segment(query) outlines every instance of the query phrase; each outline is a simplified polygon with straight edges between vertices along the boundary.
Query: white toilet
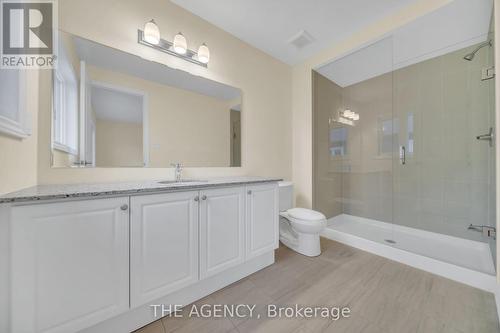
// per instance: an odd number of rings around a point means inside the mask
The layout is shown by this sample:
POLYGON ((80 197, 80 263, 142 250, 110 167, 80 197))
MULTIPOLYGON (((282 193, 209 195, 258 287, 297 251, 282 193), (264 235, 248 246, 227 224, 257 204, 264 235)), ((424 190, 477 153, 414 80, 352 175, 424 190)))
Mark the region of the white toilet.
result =
POLYGON ((284 245, 297 252, 307 256, 317 256, 321 254, 319 233, 326 227, 326 217, 320 212, 302 208, 293 208, 293 184, 290 182, 279 182, 279 201, 280 219, 279 226, 280 240, 284 245))

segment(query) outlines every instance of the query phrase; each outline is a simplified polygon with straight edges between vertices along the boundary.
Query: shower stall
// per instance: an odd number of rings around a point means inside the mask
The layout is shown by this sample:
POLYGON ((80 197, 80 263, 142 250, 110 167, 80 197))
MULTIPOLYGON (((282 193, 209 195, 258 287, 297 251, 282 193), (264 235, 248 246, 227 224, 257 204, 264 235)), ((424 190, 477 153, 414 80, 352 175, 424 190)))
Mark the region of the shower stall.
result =
POLYGON ((413 36, 414 28, 406 27, 376 42, 349 53, 313 71, 313 206, 328 217, 328 226, 323 236, 363 248, 370 248, 376 244, 382 254, 385 250, 381 245, 414 257, 430 259, 430 264, 442 263, 465 274, 476 273, 486 276, 495 276, 496 249, 495 172, 494 126, 495 122, 494 34, 493 25, 482 22, 482 26, 467 34, 438 37, 426 44, 425 36, 413 36))

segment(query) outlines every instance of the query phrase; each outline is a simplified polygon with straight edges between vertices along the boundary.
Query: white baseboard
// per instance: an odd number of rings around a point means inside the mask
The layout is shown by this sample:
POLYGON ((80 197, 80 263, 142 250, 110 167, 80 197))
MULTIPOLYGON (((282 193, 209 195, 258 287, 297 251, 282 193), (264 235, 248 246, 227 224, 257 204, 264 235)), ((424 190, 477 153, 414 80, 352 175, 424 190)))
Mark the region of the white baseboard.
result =
POLYGON ((176 304, 184 306, 194 302, 243 278, 260 270, 274 263, 274 251, 272 251, 250 260, 241 265, 234 267, 214 276, 200 281, 190 286, 184 288, 160 299, 154 300, 146 304, 128 311, 122 314, 84 330, 80 333, 106 333, 131 332, 161 318, 153 316, 153 310, 150 305, 153 304, 159 304, 172 305, 176 304))

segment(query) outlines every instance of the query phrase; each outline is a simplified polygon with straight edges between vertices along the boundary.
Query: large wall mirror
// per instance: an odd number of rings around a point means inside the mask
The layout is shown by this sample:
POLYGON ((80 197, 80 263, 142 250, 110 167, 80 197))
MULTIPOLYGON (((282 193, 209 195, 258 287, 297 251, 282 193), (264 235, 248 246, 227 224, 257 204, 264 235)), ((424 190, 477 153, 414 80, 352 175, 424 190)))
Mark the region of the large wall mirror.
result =
POLYGON ((53 74, 52 133, 51 147, 53 167, 170 167, 173 162, 189 167, 241 167, 241 127, 242 97, 239 89, 178 70, 61 31, 59 35, 59 63, 53 74))

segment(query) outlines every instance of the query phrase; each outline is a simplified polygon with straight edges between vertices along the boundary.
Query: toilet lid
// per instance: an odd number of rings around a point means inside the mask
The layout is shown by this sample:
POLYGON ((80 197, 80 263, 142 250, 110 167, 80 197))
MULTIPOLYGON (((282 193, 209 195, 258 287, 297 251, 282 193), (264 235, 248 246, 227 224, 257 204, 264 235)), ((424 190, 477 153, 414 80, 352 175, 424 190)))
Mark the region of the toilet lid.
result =
POLYGON ((313 210, 302 208, 292 208, 287 211, 288 215, 293 218, 300 220, 315 221, 322 220, 326 219, 325 215, 319 212, 313 210))

